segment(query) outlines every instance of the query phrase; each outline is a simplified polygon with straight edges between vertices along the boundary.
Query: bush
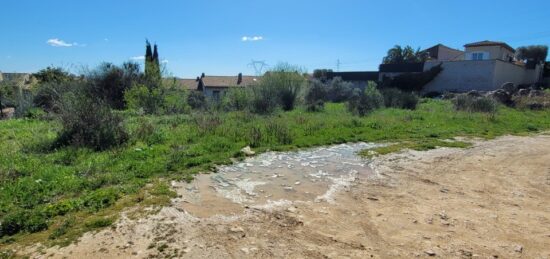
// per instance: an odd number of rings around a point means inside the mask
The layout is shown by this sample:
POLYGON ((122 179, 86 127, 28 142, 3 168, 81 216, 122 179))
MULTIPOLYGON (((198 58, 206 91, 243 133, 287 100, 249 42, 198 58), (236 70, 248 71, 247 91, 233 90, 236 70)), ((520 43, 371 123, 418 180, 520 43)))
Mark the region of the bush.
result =
POLYGON ((268 113, 272 112, 279 107, 286 111, 292 110, 297 102, 302 89, 306 81, 300 68, 286 64, 279 64, 272 70, 265 73, 259 85, 253 88, 254 95, 252 103, 253 111, 259 113, 268 113))
POLYGON ((0 237, 12 235, 16 234, 22 231, 26 231, 32 233, 38 232, 48 228, 46 217, 42 214, 29 211, 21 210, 16 210, 8 213, 4 216, 0 224, 0 237))
POLYGON ((83 199, 83 203, 84 207, 88 208, 93 211, 98 211, 101 209, 109 207, 114 204, 119 197, 118 191, 113 188, 108 188, 106 189, 99 189, 87 195, 83 199))
POLYGON ((546 109, 550 109, 550 91, 546 90, 542 95, 538 96, 520 96, 514 97, 513 102, 515 107, 519 109, 541 110, 546 109))
POLYGON ((327 99, 333 102, 343 102, 347 101, 352 97, 354 88, 352 83, 343 81, 341 77, 334 77, 330 82, 328 86, 327 99))
POLYGON ((69 81, 65 82, 56 82, 40 84, 36 93, 33 99, 34 106, 39 107, 43 109, 48 112, 59 112, 59 105, 62 99, 62 96, 71 91, 75 90, 75 88, 81 89, 81 83, 69 81))
POLYGON ((412 110, 416 109, 419 99, 414 93, 404 92, 394 88, 388 88, 381 91, 384 98, 384 104, 386 107, 390 107, 402 109, 408 109, 412 110))
POLYGON ((187 102, 189 106, 193 109, 206 109, 207 107, 207 103, 205 95, 202 92, 198 91, 190 91, 189 95, 187 97, 187 102))
POLYGON ((249 89, 243 88, 230 88, 225 95, 222 101, 222 105, 226 111, 241 111, 249 108, 251 103, 252 93, 249 89))
POLYGON ((122 124, 123 120, 121 116, 114 114, 110 108, 106 105, 83 96, 76 96, 71 94, 64 97, 59 116, 63 128, 56 142, 56 146, 62 146, 69 145, 77 147, 86 147, 98 150, 104 150, 124 143, 129 138, 122 124))
POLYGON ((148 114, 153 114, 158 113, 161 108, 163 101, 163 97, 159 89, 151 89, 144 85, 137 85, 125 91, 124 96, 125 101, 128 108, 136 110, 141 110, 148 114))
POLYGON ((305 97, 305 101, 306 107, 308 111, 321 111, 324 107, 324 101, 327 97, 327 90, 325 85, 321 81, 316 79, 309 80, 309 87, 306 93, 305 97))
POLYGON ((487 97, 478 97, 462 94, 457 96, 453 99, 453 103, 456 110, 460 111, 475 112, 491 113, 492 114, 496 113, 498 107, 498 103, 494 99, 487 97))
POLYGON ((291 144, 293 139, 289 128, 287 124, 281 122, 271 121, 267 123, 266 127, 266 131, 267 135, 271 137, 271 141, 277 143, 285 145, 291 144))
MULTIPOLYGON (((86 76, 89 85, 88 89, 92 97, 101 99, 109 106, 116 109, 121 109, 125 108, 125 92, 133 86, 144 82, 143 76, 140 70, 139 64, 128 62, 119 67, 109 63, 105 63, 101 65, 86 76)), ((149 90, 155 89, 159 87, 159 85, 148 85, 149 90)))
POLYGON ((168 114, 180 114, 189 112, 190 108, 186 101, 187 99, 187 91, 175 89, 170 89, 165 91, 162 98, 162 105, 163 113, 168 114))
POLYGON ((364 116, 369 113, 384 106, 384 98, 380 92, 379 92, 374 83, 369 83, 368 86, 362 94, 357 88, 356 90, 348 103, 348 110, 353 113, 360 116, 364 116))

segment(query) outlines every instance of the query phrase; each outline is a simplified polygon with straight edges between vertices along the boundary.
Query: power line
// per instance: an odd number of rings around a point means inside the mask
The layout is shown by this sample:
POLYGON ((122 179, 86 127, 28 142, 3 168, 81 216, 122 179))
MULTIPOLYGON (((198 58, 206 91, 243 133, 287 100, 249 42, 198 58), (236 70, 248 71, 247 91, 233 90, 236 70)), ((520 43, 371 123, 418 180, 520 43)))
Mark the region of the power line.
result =
POLYGON ((264 61, 252 60, 251 63, 248 64, 248 66, 253 68, 255 71, 256 76, 259 76, 263 75, 264 69, 265 69, 270 66, 264 61))

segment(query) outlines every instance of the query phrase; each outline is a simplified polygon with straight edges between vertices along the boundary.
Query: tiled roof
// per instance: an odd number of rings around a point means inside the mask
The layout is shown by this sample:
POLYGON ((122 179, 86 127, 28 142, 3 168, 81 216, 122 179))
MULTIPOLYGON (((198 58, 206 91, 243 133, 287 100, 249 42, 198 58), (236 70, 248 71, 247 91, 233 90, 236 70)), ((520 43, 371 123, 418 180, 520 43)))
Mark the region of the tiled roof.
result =
POLYGON ((165 85, 172 86, 170 85, 175 84, 176 87, 180 89, 195 90, 196 90, 198 85, 198 81, 195 80, 197 79, 190 79, 170 78, 165 78, 164 81, 165 85))
POLYGON ((501 46, 513 52, 516 50, 504 42, 494 41, 490 41, 486 40, 484 41, 476 42, 467 44, 463 47, 469 47, 488 46, 501 46))
POLYGON ((255 84, 259 81, 260 77, 252 76, 242 76, 242 81, 238 84, 238 76, 206 76, 202 78, 203 86, 206 87, 227 88, 230 87, 247 87, 255 84))

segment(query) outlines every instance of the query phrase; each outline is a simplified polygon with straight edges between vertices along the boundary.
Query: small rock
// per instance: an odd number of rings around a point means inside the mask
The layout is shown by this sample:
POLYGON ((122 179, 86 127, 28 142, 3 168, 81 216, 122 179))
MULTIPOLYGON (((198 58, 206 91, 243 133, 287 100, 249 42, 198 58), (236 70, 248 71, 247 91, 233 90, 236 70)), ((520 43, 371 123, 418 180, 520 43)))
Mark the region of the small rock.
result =
POLYGON ((288 191, 292 191, 293 189, 293 187, 287 186, 283 188, 285 189, 284 190, 288 191))
POLYGON ((255 152, 250 148, 252 147, 248 146, 246 147, 242 149, 241 148, 241 152, 245 154, 247 156, 251 156, 255 155, 255 152))
POLYGON ((294 207, 290 207, 286 209, 288 210, 286 211, 293 213, 294 213, 298 210, 294 207))
POLYGON ((236 233, 244 232, 244 230, 240 227, 231 227, 230 230, 231 232, 236 233))
POLYGON ((437 254, 432 250, 428 250, 424 252, 429 256, 434 256, 437 254))
POLYGON ((299 181, 295 182, 295 185, 300 185, 301 183, 302 182, 299 181))
POLYGON ((250 253, 250 250, 247 248, 242 248, 240 249, 243 253, 248 254, 250 253))
POLYGON ((519 245, 516 245, 514 249, 514 251, 518 253, 522 253, 523 251, 523 246, 519 245))

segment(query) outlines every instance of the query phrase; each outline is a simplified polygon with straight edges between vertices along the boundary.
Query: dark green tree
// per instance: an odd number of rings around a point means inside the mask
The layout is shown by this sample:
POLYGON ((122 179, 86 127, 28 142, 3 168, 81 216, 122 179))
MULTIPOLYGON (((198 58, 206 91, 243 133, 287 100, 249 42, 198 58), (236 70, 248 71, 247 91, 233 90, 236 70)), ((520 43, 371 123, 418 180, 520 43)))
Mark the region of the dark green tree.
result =
POLYGON ((516 56, 519 60, 535 62, 538 63, 545 62, 548 54, 548 46, 542 45, 530 45, 532 46, 528 46, 518 47, 516 51, 516 56))
POLYGON ((150 42, 146 39, 146 43, 145 66, 145 77, 149 82, 148 86, 155 86, 160 84, 161 79, 160 64, 158 51, 158 47, 155 43, 153 52, 150 42))
POLYGON ((396 45, 387 52, 387 56, 383 58, 383 64, 394 64, 415 63, 422 62, 426 61, 428 57, 427 53, 419 49, 415 50, 410 46, 401 47, 400 45, 396 45))

